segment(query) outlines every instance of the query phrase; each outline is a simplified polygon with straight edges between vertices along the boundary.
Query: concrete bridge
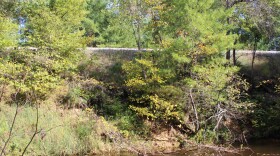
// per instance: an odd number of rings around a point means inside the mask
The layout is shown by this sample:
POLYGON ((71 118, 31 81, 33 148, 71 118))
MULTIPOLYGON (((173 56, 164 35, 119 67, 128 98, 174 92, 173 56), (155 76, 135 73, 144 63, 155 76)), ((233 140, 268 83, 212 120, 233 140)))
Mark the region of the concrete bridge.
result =
MULTIPOLYGON (((127 61, 131 60, 136 57, 135 56, 141 52, 152 51, 152 49, 144 49, 140 51, 138 49, 134 48, 89 48, 89 47, 85 49, 85 53, 89 56, 96 56, 96 60, 103 63, 103 66, 107 67, 117 62, 127 61)), ((272 77, 280 76, 280 51, 256 51, 256 54, 254 66, 254 72, 257 77, 271 78, 272 77)), ((251 73, 252 51, 248 50, 240 50, 236 52, 236 56, 238 64, 241 65, 243 73, 245 74, 247 73, 251 73)))
MULTIPOLYGON (((136 48, 99 48, 87 47, 85 50, 86 54, 95 53, 101 53, 99 52, 106 53, 126 53, 126 54, 130 53, 145 52, 149 51, 153 51, 153 49, 143 49, 139 50, 136 48)), ((280 51, 262 51, 258 50, 257 52, 256 50, 256 55, 280 55, 280 51)), ((238 50, 235 52, 239 55, 249 55, 253 53, 252 50, 238 50)))
MULTIPOLYGON (((109 57, 115 57, 122 58, 126 60, 130 60, 134 58, 138 53, 142 52, 153 51, 153 49, 145 49, 139 50, 136 48, 97 48, 87 47, 85 50, 86 55, 90 56, 91 55, 103 55, 109 57)), ((256 61, 261 60, 267 59, 270 60, 272 59, 280 62, 280 51, 256 51, 256 61)), ((249 50, 238 50, 237 52, 236 50, 236 55, 237 61, 242 62, 244 62, 244 60, 245 59, 246 60, 245 62, 249 62, 252 58, 253 51, 249 50)))
MULTIPOLYGON (((118 62, 127 61, 132 60, 137 55, 142 52, 153 51, 153 49, 145 49, 139 50, 136 48, 95 48, 89 47, 80 50, 86 52, 84 53, 90 57, 95 56, 95 60, 101 63, 104 68, 106 68, 118 62)), ((254 67, 255 67, 254 72, 256 72, 256 75, 261 75, 259 76, 267 77, 280 76, 280 51, 256 51, 256 55, 254 67)), ((250 50, 237 50, 236 53, 237 62, 240 64, 243 69, 247 71, 251 69, 252 55, 253 52, 250 50)), ((39 49, 32 47, 18 47, 18 49, 25 48, 33 51, 37 51, 39 49)), ((10 49, 12 48, 8 48, 6 49, 10 49)))

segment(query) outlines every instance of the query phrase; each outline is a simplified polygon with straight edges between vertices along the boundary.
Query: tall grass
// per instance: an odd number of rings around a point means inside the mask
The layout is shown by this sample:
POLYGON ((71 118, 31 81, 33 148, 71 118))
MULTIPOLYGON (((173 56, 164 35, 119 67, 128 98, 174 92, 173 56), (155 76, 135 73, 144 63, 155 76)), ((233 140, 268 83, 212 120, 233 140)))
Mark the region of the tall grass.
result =
MULTIPOLYGON (((114 130, 113 126, 98 118, 93 119, 93 115, 90 111, 72 110, 59 110, 51 106, 42 106, 39 110, 39 132, 30 146, 27 155, 66 155, 94 153, 109 151, 114 149, 113 145, 109 142, 104 141, 101 134, 105 131, 112 131, 114 130)), ((30 138, 34 132, 36 116, 36 109, 28 106, 22 106, 19 111, 13 132, 11 140, 8 145, 6 150, 6 154, 11 155, 19 155, 30 139, 30 138)), ((0 119, 0 135, 1 141, 0 147, 2 147, 5 139, 7 137, 11 122, 15 111, 15 107, 1 104, 0 119)))

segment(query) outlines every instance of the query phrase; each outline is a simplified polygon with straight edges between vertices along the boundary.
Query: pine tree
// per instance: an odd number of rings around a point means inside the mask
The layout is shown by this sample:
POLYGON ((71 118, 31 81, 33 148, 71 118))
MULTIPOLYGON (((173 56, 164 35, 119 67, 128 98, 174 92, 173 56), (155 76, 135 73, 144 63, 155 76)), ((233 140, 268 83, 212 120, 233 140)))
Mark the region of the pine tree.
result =
POLYGON ((160 20, 165 23, 162 27, 162 49, 142 56, 142 58, 134 62, 124 66, 124 68, 128 75, 128 79, 126 84, 129 89, 132 100, 132 109, 141 116, 168 124, 174 124, 183 129, 191 131, 199 136, 200 132, 205 130, 209 130, 214 134, 220 132, 224 132, 224 117, 227 116, 227 120, 232 120, 231 116, 225 112, 234 112, 241 107, 240 98, 241 90, 237 86, 246 88, 246 84, 237 75, 238 68, 229 66, 224 58, 227 47, 231 48, 237 35, 227 35, 227 31, 233 26, 226 24, 227 17, 232 15, 233 10, 227 10, 215 0, 195 0, 187 1, 179 0, 177 1, 162 1, 161 5, 160 20), (186 124, 191 122, 192 120, 194 124, 186 124))

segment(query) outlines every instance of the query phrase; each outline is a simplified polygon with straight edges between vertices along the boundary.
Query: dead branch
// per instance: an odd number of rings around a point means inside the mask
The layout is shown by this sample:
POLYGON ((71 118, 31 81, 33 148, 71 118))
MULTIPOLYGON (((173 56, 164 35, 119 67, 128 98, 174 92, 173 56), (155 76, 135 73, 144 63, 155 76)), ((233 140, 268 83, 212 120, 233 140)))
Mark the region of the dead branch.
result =
POLYGON ((223 147, 215 146, 207 145, 203 145, 199 144, 198 146, 203 148, 207 148, 215 151, 220 152, 232 153, 236 154, 241 155, 240 152, 240 150, 239 149, 235 149, 223 147))
POLYGON ((224 115, 227 111, 227 110, 220 107, 220 104, 218 104, 218 111, 217 109, 218 113, 217 111, 218 114, 216 115, 217 117, 217 124, 215 126, 213 131, 215 132, 219 127, 221 121, 224 116, 224 115))
POLYGON ((198 131, 200 126, 199 123, 198 115, 194 100, 192 94, 192 89, 189 90, 189 94, 191 101, 191 102, 195 115, 196 119, 195 123, 196 121, 196 131, 198 131))

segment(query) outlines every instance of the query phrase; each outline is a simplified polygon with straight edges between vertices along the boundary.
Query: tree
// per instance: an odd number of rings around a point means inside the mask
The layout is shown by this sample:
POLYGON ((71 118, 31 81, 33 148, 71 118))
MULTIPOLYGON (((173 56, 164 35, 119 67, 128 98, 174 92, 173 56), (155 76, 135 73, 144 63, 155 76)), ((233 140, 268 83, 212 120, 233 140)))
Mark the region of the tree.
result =
POLYGON ((165 24, 161 27, 162 33, 162 49, 145 55, 140 59, 123 67, 128 75, 126 84, 129 89, 130 97, 132 98, 131 107, 135 112, 141 116, 151 118, 156 121, 162 121, 162 117, 169 117, 163 119, 168 123, 184 131, 190 132, 199 136, 201 132, 208 134, 209 130, 217 136, 225 132, 227 126, 225 121, 230 120, 234 120, 234 115, 241 117, 242 112, 237 113, 240 107, 245 107, 240 100, 240 93, 242 96, 242 88, 245 89, 246 85, 237 74, 238 68, 232 67, 222 60, 226 49, 234 47, 234 41, 237 36, 233 34, 227 34, 227 31, 233 26, 225 24, 228 16, 233 13, 233 10, 225 8, 214 0, 192 1, 180 1, 162 1, 161 5, 160 20, 165 24), (170 93, 163 91, 168 88, 170 93))
MULTIPOLYGON (((1 149, 0 155, 5 154, 5 150, 11 138, 13 132, 13 128, 18 112, 19 106, 29 104, 36 107, 37 112, 34 132, 22 151, 22 156, 26 153, 28 148, 36 136, 39 132, 38 121, 39 123, 39 111, 38 111, 41 101, 45 100, 54 88, 64 80, 73 78, 79 62, 83 55, 81 51, 77 48, 83 48, 85 44, 84 33, 82 26, 82 22, 86 15, 85 4, 85 0, 72 0, 68 1, 60 0, 38 0, 34 1, 20 1, 17 5, 17 9, 14 14, 15 19, 20 17, 26 19, 26 25, 23 36, 26 40, 24 44, 38 48, 37 50, 33 51, 26 48, 11 50, 6 49, 1 51, 0 68, 0 81, 1 85, 9 87, 10 92, 12 99, 16 106, 16 110, 10 131, 8 137, 5 141, 4 145, 1 149)), ((14 39, 18 31, 14 31, 16 25, 13 25, 10 20, 0 17, 1 21, 0 26, 0 40, 0 48, 10 46, 19 41, 14 39)))
POLYGON ((105 44, 105 40, 106 40, 105 36, 105 32, 108 27, 110 23, 109 21, 112 16, 112 15, 108 8, 106 7, 109 5, 110 1, 108 0, 89 0, 85 3, 87 3, 87 7, 86 7, 88 12, 87 17, 83 22, 84 28, 85 26, 86 35, 85 33, 86 36, 93 37, 93 40, 91 44, 89 45, 96 46, 100 44, 105 44))
POLYGON ((17 41, 16 40, 18 35, 17 34, 17 25, 11 21, 13 20, 11 19, 6 17, 1 14, 0 15, 0 22, 1 20, 0 27, 0 49, 6 48, 15 45, 17 41))
POLYGON ((183 1, 170 2, 166 2, 166 6, 169 6, 168 12, 166 12, 165 21, 169 22, 166 30, 174 35, 176 39, 171 39, 171 43, 166 41, 167 45, 169 45, 167 50, 172 52, 167 56, 165 62, 171 58, 174 60, 173 71, 176 71, 176 80, 181 80, 184 92, 188 95, 186 104, 187 114, 191 114, 191 119, 185 118, 187 123, 193 121, 195 125, 195 130, 197 133, 201 130, 206 132, 209 127, 210 130, 218 133, 219 129, 223 131, 224 122, 220 121, 219 118, 222 119, 232 120, 233 118, 229 112, 236 112, 236 106, 240 103, 238 94, 234 94, 240 92, 240 88, 236 88, 236 83, 240 83, 245 86, 237 74, 238 68, 228 66, 222 59, 226 50, 226 49, 234 47, 234 40, 236 39, 237 35, 227 33, 228 29, 232 29, 232 25, 226 23, 228 17, 230 17, 233 13, 233 9, 226 9, 216 1, 209 0, 201 1, 194 1, 187 3, 183 1), (221 110, 225 110, 230 114, 223 114, 221 110), (204 126, 208 127, 206 130, 204 126), (176 10, 182 10, 181 12, 176 10), (173 32, 179 32, 176 34, 173 32), (201 127, 202 124, 204 128, 201 127))
MULTIPOLYGON (((8 49, 6 48, 10 48, 16 45, 17 41, 17 36, 18 38, 17 31, 17 25, 14 23, 13 23, 11 19, 4 16, 5 15, 0 14, 0 52, 0 56, 2 56, 3 52, 4 51, 8 49)), ((7 83, 6 78, 2 77, 0 77, 0 87, 1 85, 0 94, 0 101, 1 101, 6 88, 8 81, 7 83)), ((5 70, 5 64, 2 63, 3 59, 4 58, 0 57, 0 66, 2 70, 1 73, 2 75, 4 68, 5 70)))
POLYGON ((100 45, 101 46, 111 46, 132 47, 136 47, 139 49, 156 46, 154 43, 160 43, 161 41, 160 30, 161 24, 157 22, 157 18, 159 18, 158 11, 160 7, 159 1, 152 1, 140 0, 126 1, 122 0, 116 1, 111 1, 89 0, 87 9, 89 11, 88 18, 84 22, 86 29, 86 34, 95 36, 94 46, 100 45))
POLYGON ((85 19, 86 12, 85 7, 85 0, 70 1, 67 3, 61 0, 51 0, 47 3, 41 0, 34 2, 22 2, 23 7, 21 13, 22 16, 27 18, 27 30, 26 34, 27 40, 27 44, 38 47, 38 48, 43 47, 41 48, 47 47, 55 49, 64 50, 79 48, 83 47, 83 41, 82 37, 83 31, 80 30, 81 26, 82 26, 81 21, 85 19))
POLYGON ((11 17, 15 11, 15 9, 17 1, 15 0, 1 0, 0 3, 0 14, 11 17))
POLYGON ((247 75, 252 85, 250 92, 252 98, 256 104, 255 105, 254 112, 250 114, 250 118, 248 119, 252 124, 254 128, 254 135, 258 137, 277 136, 277 132, 279 131, 279 116, 277 112, 279 111, 278 94, 277 92, 275 96, 275 89, 277 90, 274 85, 278 83, 278 79, 279 75, 277 73, 273 73, 273 75, 267 79, 267 77, 259 76, 257 80, 255 77, 255 62, 256 50, 275 50, 279 44, 277 42, 279 34, 279 1, 271 0, 272 1, 264 0, 256 0, 246 4, 238 5, 238 15, 242 14, 241 18, 237 22, 240 28, 239 30, 240 36, 239 43, 242 43, 244 48, 252 49, 251 73, 247 75), (274 96, 276 98, 270 98, 274 96))
MULTIPOLYGON (((269 50, 271 41, 273 41, 279 33, 277 29, 279 23, 277 19, 279 14, 276 10, 278 10, 276 1, 258 0, 254 0, 256 1, 252 1, 245 3, 239 3, 236 7, 235 16, 232 20, 234 25, 236 25, 235 32, 233 32, 240 35, 239 39, 237 40, 240 45, 244 45, 242 47, 247 49, 251 49, 252 51, 251 73, 251 82, 254 89, 255 84, 254 79, 254 66, 256 51, 258 49, 265 50, 269 50)), ((279 3, 278 6, 279 8, 279 3)))
POLYGON ((116 1, 109 3, 108 4, 108 9, 111 13, 112 17, 109 21, 110 24, 107 31, 107 35, 106 35, 110 42, 109 36, 113 36, 111 37, 118 42, 123 42, 126 43, 122 45, 128 45, 131 47, 135 47, 136 45, 139 50, 149 46, 151 38, 151 33, 147 28, 151 20, 151 16, 147 2, 143 0, 135 0, 131 1, 119 0, 120 1, 116 1), (121 35, 116 35, 119 34, 121 35))
POLYGON ((82 55, 81 51, 77 48, 84 48, 86 41, 84 37, 83 38, 84 32, 82 29, 82 22, 85 18, 86 14, 85 5, 86 5, 84 0, 75 0, 66 2, 62 0, 57 0, 55 1, 51 0, 47 2, 43 0, 39 0, 35 2, 22 2, 21 7, 21 11, 19 16, 25 17, 27 21, 24 35, 27 40, 25 44, 31 46, 39 48, 41 52, 42 57, 52 58, 45 62, 48 69, 53 71, 50 73, 65 73, 64 71, 76 70, 74 69, 82 55))

